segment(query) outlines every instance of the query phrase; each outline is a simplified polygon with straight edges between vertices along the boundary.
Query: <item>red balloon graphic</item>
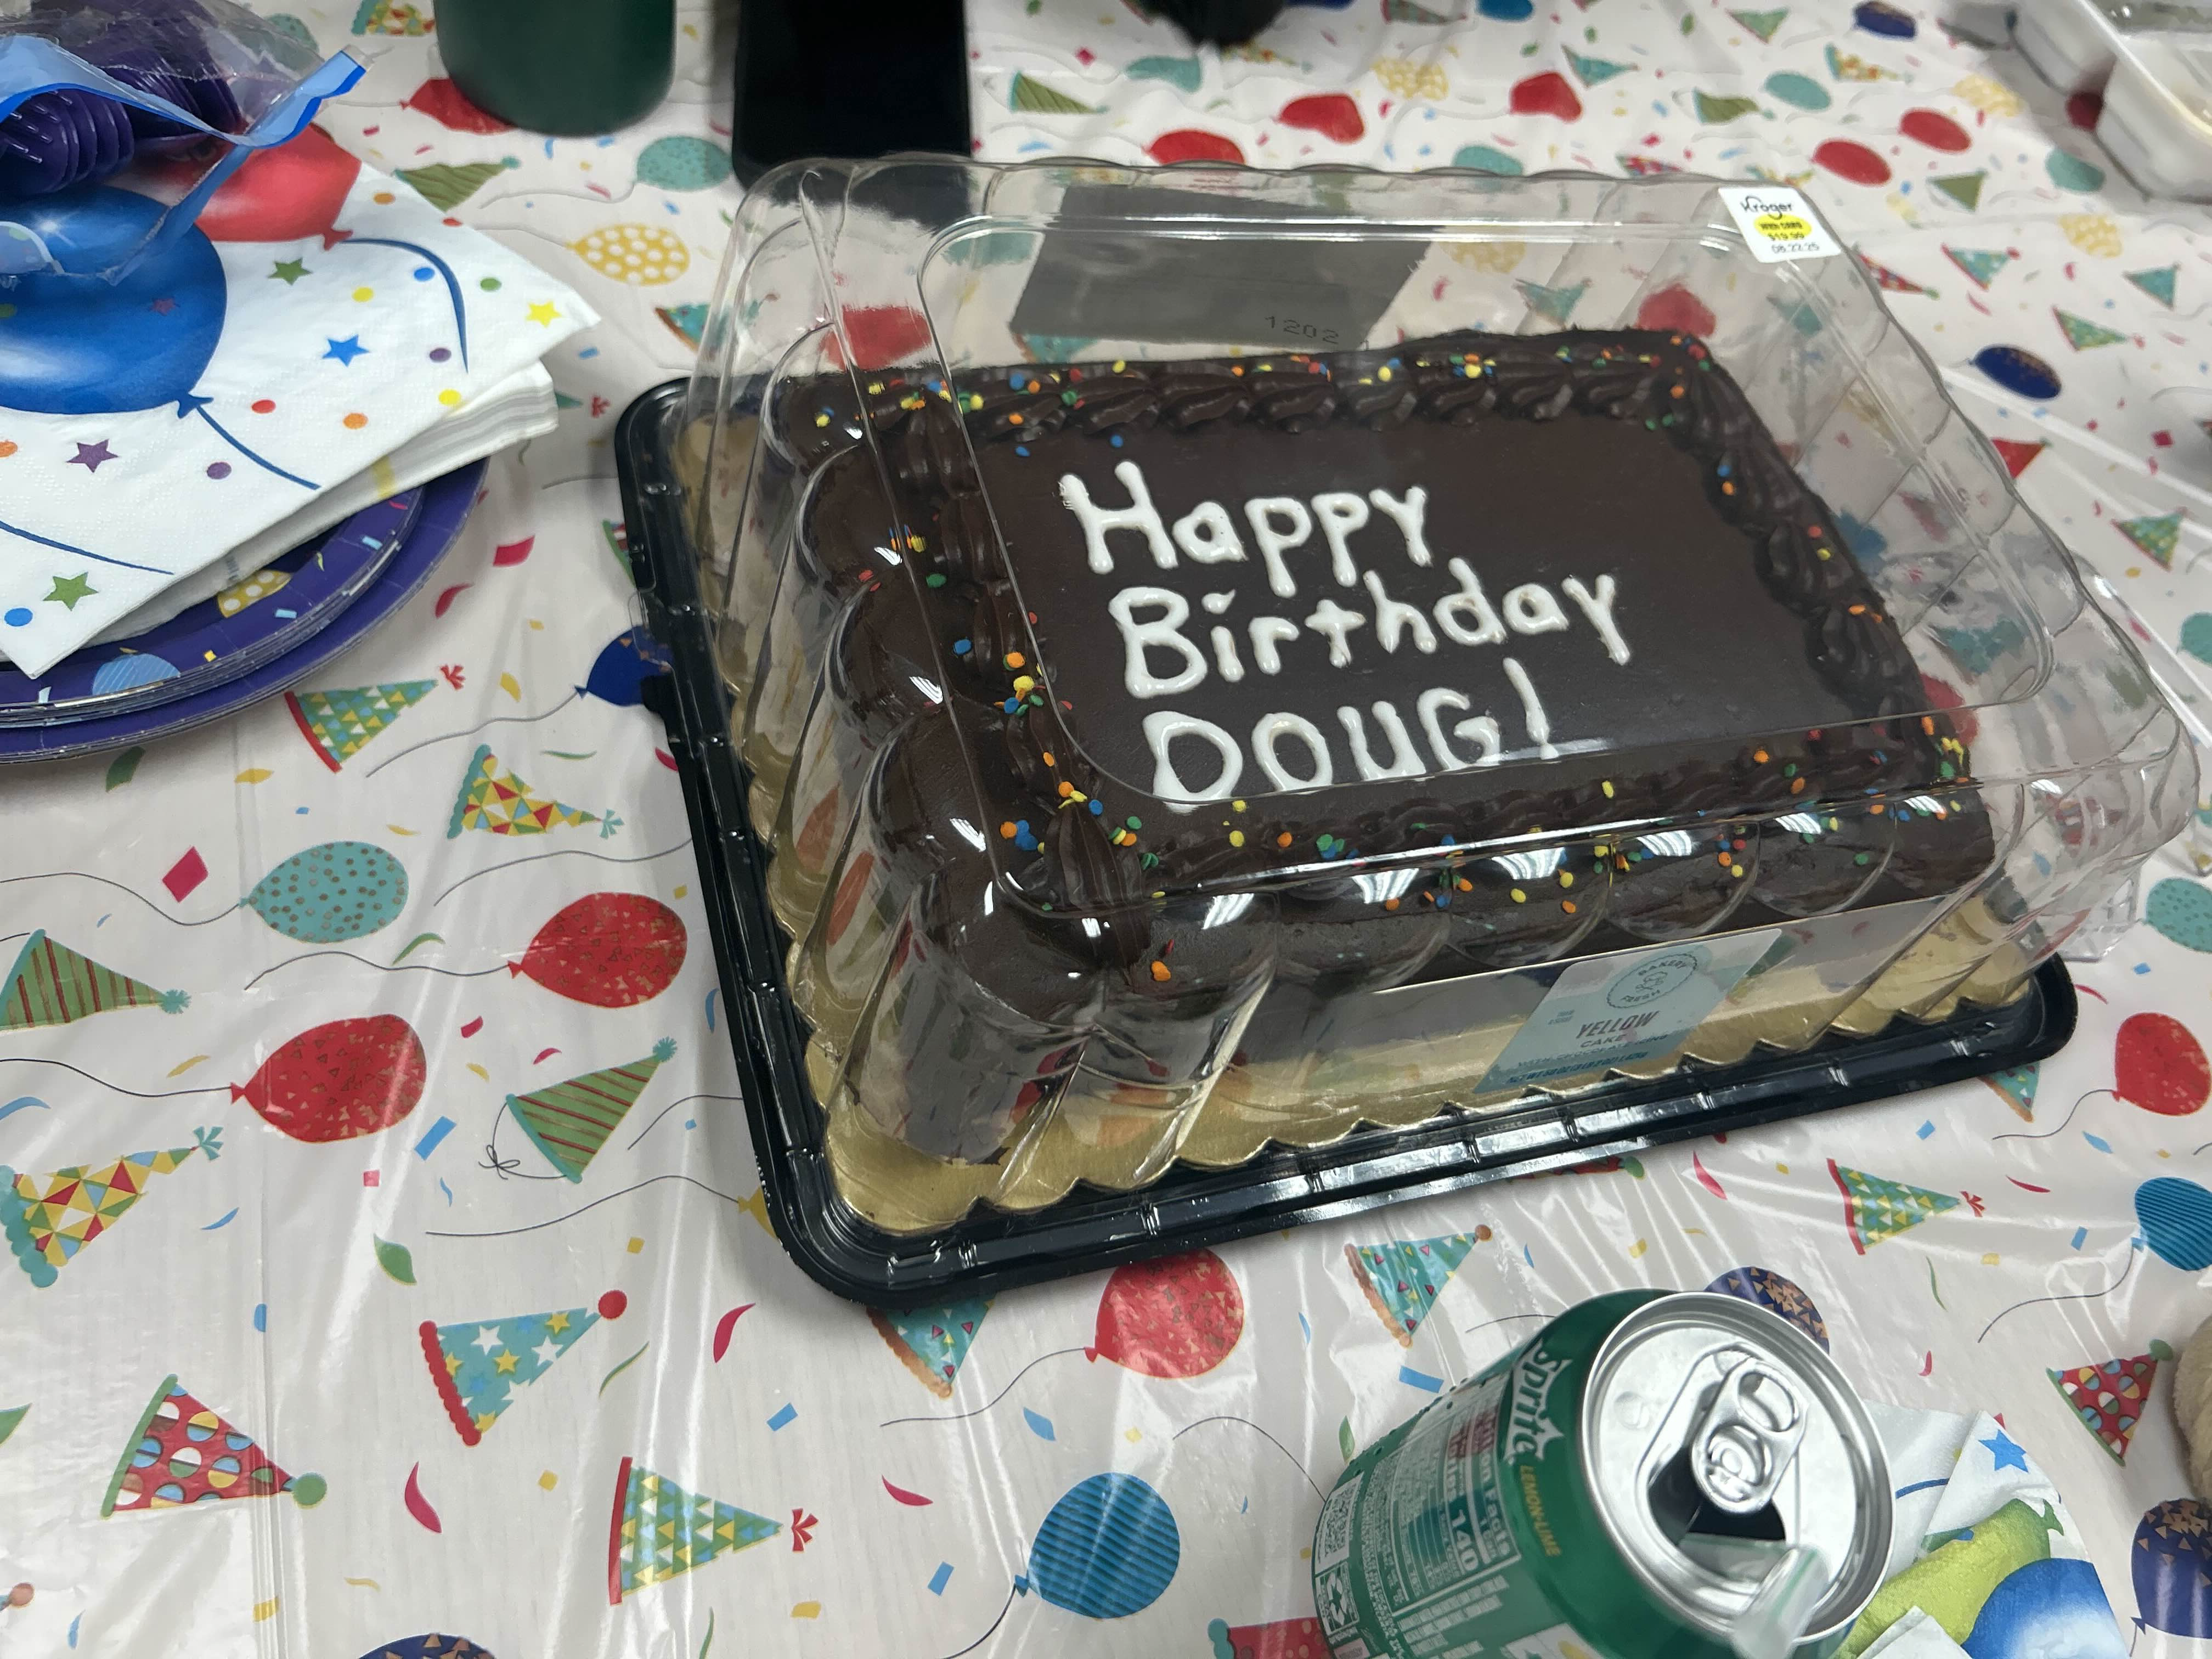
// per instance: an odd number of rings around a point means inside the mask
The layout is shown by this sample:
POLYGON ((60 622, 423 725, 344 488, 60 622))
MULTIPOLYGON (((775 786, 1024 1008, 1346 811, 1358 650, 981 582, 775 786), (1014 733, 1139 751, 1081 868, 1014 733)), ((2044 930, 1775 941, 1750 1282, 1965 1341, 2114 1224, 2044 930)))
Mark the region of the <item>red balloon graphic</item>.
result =
POLYGON ((1154 139, 1147 148, 1147 155, 1156 162, 1165 167, 1188 161, 1216 161, 1242 164, 1245 158, 1238 144, 1225 137, 1192 128, 1169 131, 1154 139))
POLYGON ((1236 1346, 1244 1325, 1242 1293, 1225 1264, 1211 1251, 1204 1250, 1125 1266, 1113 1273, 1102 1297, 1090 1358, 1103 1356, 1140 1374, 1167 1379, 1194 1377, 1216 1367, 1236 1346))
POLYGON ((2115 1048, 2116 1093, 2124 1100, 2157 1115, 2178 1116, 2197 1113, 2212 1097, 2212 1066, 2197 1039, 2181 1022, 2160 1013, 2142 1013, 2130 1017, 2119 1029, 2115 1048))
POLYGON ((929 346, 932 338, 927 317, 908 307, 883 305, 846 307, 842 315, 842 337, 831 337, 827 354, 832 367, 844 367, 842 340, 848 338, 862 368, 888 368, 929 346))
POLYGON ((255 152, 212 196, 196 225, 216 242, 289 241, 331 231, 360 172, 361 163, 318 129, 311 126, 284 145, 255 152))
POLYGON ((1931 109, 1915 109, 1907 112, 1899 123, 1901 135, 1941 151, 1954 153, 1967 150, 1972 143, 1968 134, 1953 119, 1931 109))
POLYGON ((1638 309, 1637 326, 1643 329, 1662 330, 1709 337, 1717 327, 1717 319, 1707 305, 1680 283, 1672 284, 1648 296, 1638 309))
POLYGON ((1549 114, 1571 122, 1580 118, 1583 108, 1571 85, 1559 73, 1552 70, 1517 82, 1510 89, 1510 104, 1513 112, 1528 114, 1549 114))
POLYGON ((337 1142, 376 1133, 407 1117, 420 1100, 428 1074, 424 1052, 417 1035, 404 1019, 389 1014, 329 1022, 292 1038, 271 1054, 246 1085, 231 1085, 232 1099, 246 1099, 269 1124, 296 1139, 313 1143, 337 1142))
POLYGON ((1309 95, 1291 100, 1279 112, 1277 119, 1287 126, 1315 131, 1340 143, 1352 143, 1364 136, 1364 125, 1358 105, 1349 95, 1339 93, 1309 95))
POLYGON ((1815 164, 1848 181, 1866 185, 1880 185, 1889 181, 1892 171, 1881 156, 1863 144, 1846 139, 1830 139, 1819 145, 1813 156, 1815 164))
POLYGON ((681 918, 665 905, 648 896, 607 892, 589 895, 566 906, 541 927, 520 963, 509 963, 510 974, 528 976, 544 988, 569 999, 600 1007, 626 1007, 648 1000, 665 991, 679 973, 686 956, 687 933, 681 918))

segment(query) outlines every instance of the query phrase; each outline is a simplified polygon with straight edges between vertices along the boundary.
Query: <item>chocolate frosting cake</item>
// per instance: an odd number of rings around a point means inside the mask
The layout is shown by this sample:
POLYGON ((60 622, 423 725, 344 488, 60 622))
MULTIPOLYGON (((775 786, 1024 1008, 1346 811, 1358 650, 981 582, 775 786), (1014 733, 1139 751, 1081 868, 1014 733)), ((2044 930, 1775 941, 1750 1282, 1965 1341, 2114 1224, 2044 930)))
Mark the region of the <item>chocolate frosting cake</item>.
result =
POLYGON ((769 427, 806 481, 756 683, 747 758, 785 767, 799 747, 794 706, 830 728, 792 787, 817 891, 843 837, 820 830, 833 794, 901 919, 850 1076, 878 1118, 930 1151, 975 1158, 1077 1066, 1170 1097, 1218 1072, 1269 982, 1328 996, 1957 890, 1994 856, 1958 734, 1939 714, 1877 592, 1730 376, 1692 336, 1624 331, 1440 337, 1382 351, 1166 364, 1127 362, 799 381, 782 387, 769 427))

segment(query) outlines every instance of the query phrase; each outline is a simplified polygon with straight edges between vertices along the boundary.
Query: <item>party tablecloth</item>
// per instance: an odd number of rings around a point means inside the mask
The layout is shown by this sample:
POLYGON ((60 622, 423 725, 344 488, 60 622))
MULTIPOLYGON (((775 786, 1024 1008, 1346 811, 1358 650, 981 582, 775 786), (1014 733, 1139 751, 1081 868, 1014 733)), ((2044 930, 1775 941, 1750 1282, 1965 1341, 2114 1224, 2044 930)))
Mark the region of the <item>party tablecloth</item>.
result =
MULTIPOLYGON (((575 286, 607 319, 552 354, 562 428, 495 463, 464 541, 402 617, 283 701, 185 738, 0 777, 0 1654, 585 1656, 1313 1654, 1309 1547, 1322 1492, 1351 1455, 1576 1299, 1616 1286, 1730 1287, 1814 1326, 1871 1400, 1962 1414, 1943 1458, 2000 1482, 2036 1465, 2061 1492, 2121 1631, 2055 1648, 2016 1618, 1976 1652, 2179 1652, 2212 1632, 2206 1510, 2188 1495, 2168 1362, 2209 1306, 2212 895, 2179 857, 2147 872, 2148 920, 2080 978, 2080 1036, 2039 1068, 1033 1290, 889 1318, 832 1299, 790 1266, 760 1200, 678 780, 647 711, 609 435, 628 399, 687 367, 738 191, 726 162, 727 21, 684 9, 676 90, 647 122, 610 138, 546 140, 477 112, 442 77, 428 0, 283 0, 291 25, 373 65, 323 124, 338 143, 575 286), (1143 1550, 1099 1534, 1102 1493, 1142 1522, 1143 1550)), ((1204 51, 1119 0, 974 0, 969 31, 979 154, 1644 172, 1672 168, 1799 181, 1858 252, 2043 514, 2184 655, 2212 659, 2212 586, 2198 565, 2212 507, 2212 260, 2202 210, 2143 201, 2024 62, 1884 0, 1739 10, 1686 0, 1374 0, 1293 9, 1251 46, 1204 51)))

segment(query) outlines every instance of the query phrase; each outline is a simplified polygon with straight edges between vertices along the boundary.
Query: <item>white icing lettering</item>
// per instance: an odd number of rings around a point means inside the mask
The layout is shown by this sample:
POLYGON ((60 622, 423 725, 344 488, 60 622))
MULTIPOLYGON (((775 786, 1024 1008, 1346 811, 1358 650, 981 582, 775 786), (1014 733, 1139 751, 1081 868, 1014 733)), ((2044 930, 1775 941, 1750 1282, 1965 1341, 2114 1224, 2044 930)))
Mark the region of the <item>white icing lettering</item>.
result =
POLYGON ((1602 637, 1613 663, 1624 665, 1631 662, 1631 651, 1614 622, 1612 612, 1617 594, 1614 579, 1608 574, 1598 576, 1594 593, 1577 577, 1565 577, 1561 586, 1602 637))
POLYGON ((1297 594, 1297 586, 1282 559, 1283 553, 1308 541, 1312 531, 1312 519, 1304 504, 1291 497, 1255 498, 1245 502, 1245 512, 1267 572, 1271 589, 1279 598, 1292 598, 1297 594), (1289 527, 1277 528, 1279 516, 1289 527))
POLYGON ((1210 615, 1224 615, 1233 603, 1236 597, 1235 590, 1221 590, 1206 592, 1201 598, 1201 605, 1210 615))
POLYGON ((1194 562, 1207 563, 1245 560, 1247 556, 1229 512, 1218 502, 1206 500, 1176 522, 1172 532, 1176 544, 1194 562))
POLYGON ((1212 627, 1210 635, 1215 655, 1217 667, 1223 679, 1232 684, 1241 681, 1244 677, 1245 670, 1237 652, 1235 636, 1228 628, 1218 625, 1212 627))
POLYGON ((1504 616, 1515 631, 1525 635, 1565 629, 1570 624, 1553 596, 1542 585, 1531 583, 1516 586, 1506 594, 1504 603, 1504 616))
POLYGON ((1364 723, 1358 708, 1350 705, 1340 706, 1336 713, 1350 739, 1353 764, 1362 780, 1371 782, 1390 778, 1420 777, 1426 769, 1397 711, 1390 702, 1378 700, 1371 704, 1372 712, 1391 744, 1392 758, 1388 767, 1378 763, 1370 751, 1364 723))
POLYGON ((1446 636, 1462 645, 1479 646, 1499 643, 1506 638, 1505 628, 1487 599, 1478 578, 1464 560, 1455 557, 1449 560, 1446 568, 1460 585, 1462 591, 1439 600, 1432 609, 1438 627, 1446 636), (1463 611, 1472 623, 1459 619, 1463 611))
POLYGON ((1277 712, 1265 715, 1256 723, 1252 736, 1252 748, 1262 769, 1279 790, 1308 790, 1328 787, 1334 781, 1333 762, 1323 734, 1311 722, 1292 713, 1277 712), (1306 747, 1315 765, 1311 775, 1299 778, 1282 766, 1276 751, 1276 744, 1285 736, 1297 738, 1306 747))
MULTIPOLYGON (((1445 707, 1464 711, 1472 706, 1460 692, 1448 688, 1434 688, 1424 693, 1417 702, 1417 711, 1431 749, 1443 769, 1464 769, 1471 763, 1460 758, 1451 748, 1442 728, 1441 712, 1445 707)), ((1496 720, 1486 714, 1459 721, 1451 728, 1454 735, 1480 745, 1484 752, 1471 764, 1480 767, 1498 763, 1502 750, 1501 732, 1496 720)))
POLYGON ((1408 556, 1416 566, 1428 568, 1432 558, 1424 539, 1424 521, 1426 495, 1425 489, 1417 485, 1408 488, 1402 501, 1392 498, 1388 492, 1379 489, 1370 490, 1369 499, 1399 526, 1406 540, 1408 556))
POLYGON ((1530 740, 1536 746, 1540 757, 1547 760, 1557 757, 1559 751, 1550 743, 1550 727, 1547 717, 1532 682, 1518 661, 1509 656, 1502 659, 1502 666, 1521 701, 1530 740))
POLYGON ((1125 648, 1124 684, 1132 697, 1146 699, 1182 692, 1200 684, 1206 676, 1206 666, 1202 652, 1179 631, 1189 615, 1189 605, 1178 592, 1158 586, 1133 586, 1117 592, 1107 607, 1121 633, 1125 648), (1170 649, 1181 654, 1184 666, 1168 677, 1155 676, 1147 663, 1147 648, 1170 649), (1140 623, 1133 614, 1139 606, 1159 606, 1163 615, 1140 623))
POLYGON ((1366 618, 1360 613, 1340 607, 1333 599, 1323 598, 1314 611, 1304 620, 1308 629, 1325 635, 1330 642, 1329 662, 1332 666, 1340 668, 1349 665, 1352 658, 1347 637, 1351 630, 1365 624, 1366 618))
POLYGON ((1297 639, 1299 631, 1296 624, 1285 618, 1273 616, 1261 616, 1247 623, 1255 663, 1263 672, 1272 675, 1279 674, 1283 668, 1279 647, 1297 639))
POLYGON ((1330 492, 1312 496, 1313 509, 1321 520, 1322 531, 1331 552, 1333 571, 1338 584, 1346 587, 1358 585, 1358 571, 1348 544, 1349 535, 1364 526, 1370 517, 1368 504, 1359 495, 1348 492, 1330 492))
POLYGON ((1231 734, 1208 721, 1172 711, 1160 710, 1146 714, 1142 727, 1157 761, 1152 793, 1180 813, 1191 811, 1195 803, 1231 796, 1241 774, 1243 755, 1231 734), (1214 780, 1202 787, 1186 781, 1176 769, 1170 757, 1172 746, 1178 738, 1197 738, 1212 745, 1221 762, 1214 780))
POLYGON ((1115 564, 1105 538, 1111 531, 1137 531, 1144 536, 1156 564, 1162 569, 1174 568, 1176 561, 1164 524, 1151 499, 1141 471, 1133 462, 1124 461, 1115 466, 1115 476, 1130 492, 1133 505, 1121 508, 1104 508, 1093 504, 1083 481, 1072 473, 1062 475, 1058 489, 1064 505, 1077 516, 1085 529, 1090 570, 1097 574, 1112 574, 1115 564))
POLYGON ((1385 652, 1395 653, 1402 633, 1410 629, 1416 648, 1423 653, 1433 653, 1437 647, 1437 637, 1425 615, 1417 607, 1390 598, 1376 572, 1370 570, 1364 574, 1364 584, 1376 605, 1376 639, 1385 652))

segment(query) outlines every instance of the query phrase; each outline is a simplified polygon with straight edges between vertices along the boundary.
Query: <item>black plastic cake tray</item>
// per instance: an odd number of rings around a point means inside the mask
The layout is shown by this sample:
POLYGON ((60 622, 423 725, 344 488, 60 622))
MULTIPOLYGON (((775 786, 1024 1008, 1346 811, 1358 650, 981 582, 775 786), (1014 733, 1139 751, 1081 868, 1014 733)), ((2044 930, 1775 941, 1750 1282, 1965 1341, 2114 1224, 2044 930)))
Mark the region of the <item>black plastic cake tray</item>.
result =
POLYGON ((823 1143, 825 1118, 805 1074, 806 1030, 784 987, 786 942, 766 900, 767 860, 745 815, 747 781, 730 735, 732 707, 714 654, 713 616, 703 599, 675 471, 663 442, 685 383, 676 380, 642 394, 621 418, 616 441, 630 565, 652 634, 667 647, 672 672, 646 682, 645 702, 664 721, 684 794, 766 1204, 778 1239, 806 1274, 839 1297, 889 1308, 940 1304, 1508 1178, 1554 1171, 1672 1142, 1928 1089, 2042 1060, 2063 1048, 2075 1029, 2076 995, 2061 962, 2046 962, 2022 995, 2001 1010, 1966 1009, 1939 1024, 1900 1021, 1875 1037, 1831 1036, 1802 1053, 1763 1054, 1727 1067, 1690 1063, 1662 1078, 1608 1092, 1602 1111, 1579 1115, 1559 1103, 1473 1117, 1448 1115, 1410 1129, 1361 1129, 1323 1148, 1269 1147, 1234 1170, 1176 1167, 1134 1192, 1078 1187, 1062 1200, 1027 1214, 979 1207, 957 1224, 925 1235, 895 1234, 872 1226, 840 1199, 823 1143))

